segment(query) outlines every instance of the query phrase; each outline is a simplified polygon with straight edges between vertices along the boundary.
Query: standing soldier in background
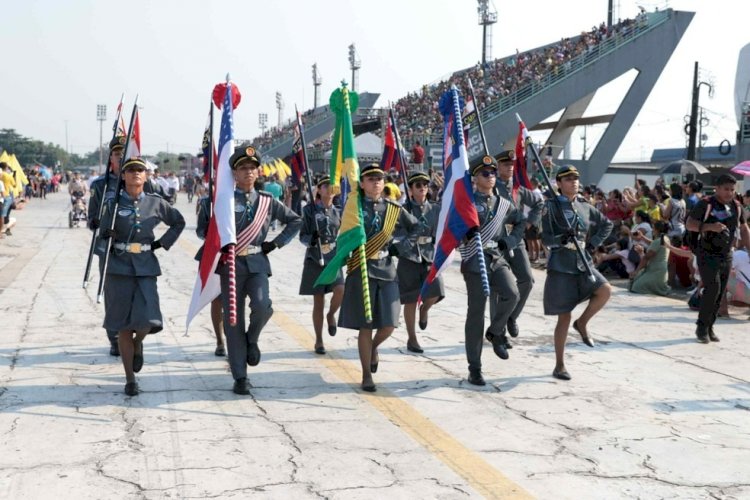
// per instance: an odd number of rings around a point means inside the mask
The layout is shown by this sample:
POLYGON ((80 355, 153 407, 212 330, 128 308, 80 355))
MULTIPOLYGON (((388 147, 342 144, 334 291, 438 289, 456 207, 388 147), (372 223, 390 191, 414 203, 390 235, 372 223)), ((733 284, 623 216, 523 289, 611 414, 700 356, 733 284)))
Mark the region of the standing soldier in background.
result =
MULTIPOLYGON (((103 203, 115 196, 118 185, 118 180, 120 165, 124 152, 126 137, 118 136, 109 143, 108 173, 98 177, 91 183, 88 207, 88 224, 91 231, 96 231, 100 225, 100 208, 103 203)), ((117 331, 107 329, 107 336, 110 343, 110 356, 120 356, 117 331)), ((100 238, 96 244, 94 252, 99 259, 99 269, 101 275, 106 246, 100 238)), ((105 308, 106 306, 106 294, 105 296, 105 308)))
MULTIPOLYGON (((427 201, 427 195, 430 179, 426 173, 419 171, 409 175, 407 182, 410 195, 403 208, 418 219, 418 227, 408 233, 404 228, 396 232, 395 239, 399 257, 397 271, 400 295, 400 301, 404 306, 404 320, 408 335, 407 350, 416 353, 423 353, 415 331, 417 304, 422 285, 426 278, 434 257, 434 240, 437 228, 440 206, 427 201)), ((419 309, 419 330, 425 330, 427 326, 429 309, 436 303, 443 299, 445 295, 442 275, 438 276, 431 285, 419 309)))
POLYGON ((299 231, 302 221, 300 217, 266 192, 256 190, 255 183, 258 178, 261 156, 252 145, 242 145, 228 160, 235 177, 235 221, 238 240, 249 235, 248 245, 236 247, 237 324, 233 326, 229 324, 229 268, 224 260, 220 261, 216 272, 220 275, 222 304, 224 312, 224 329, 226 334, 230 367, 235 382, 232 390, 237 394, 246 395, 250 393, 246 365, 257 366, 262 356, 257 343, 262 329, 273 314, 272 303, 269 294, 269 278, 271 271, 268 253, 289 243, 299 231), (272 241, 265 241, 271 223, 276 219, 286 226, 272 241), (251 312, 247 329, 245 329, 245 298, 249 298, 251 312))
POLYGON ((303 210, 303 222, 299 236, 302 243, 307 245, 304 261, 299 295, 313 295, 313 308, 312 317, 316 338, 314 349, 317 354, 326 354, 322 333, 325 302, 325 294, 332 293, 329 310, 326 316, 328 332, 331 337, 337 333, 336 314, 340 308, 344 292, 344 283, 343 274, 340 270, 334 281, 330 284, 314 287, 315 282, 324 268, 331 260, 335 253, 336 239, 341 223, 341 211, 332 204, 333 196, 330 190, 330 176, 323 176, 317 183, 317 190, 316 201, 305 206, 303 210), (320 259, 322 255, 324 262, 324 266, 320 266, 320 259))
MULTIPOLYGON (((495 156, 498 163, 498 172, 497 193, 512 204, 523 213, 525 207, 529 207, 523 235, 529 228, 534 227, 539 223, 543 203, 543 198, 534 194, 533 191, 523 186, 513 186, 513 174, 515 154, 512 150, 506 150, 495 156)), ((519 300, 507 321, 507 332, 514 338, 519 335, 519 329, 517 321, 525 305, 534 283, 529 257, 524 243, 521 239, 516 246, 504 250, 504 257, 510 265, 511 270, 515 277, 519 294, 519 300)), ((510 342, 505 346, 511 348, 510 342)))
POLYGON ((557 199, 546 200, 542 214, 543 242, 550 250, 543 299, 544 315, 558 315, 554 336, 556 360, 553 377, 563 380, 570 380, 571 376, 566 370, 564 362, 564 350, 573 309, 581 302, 590 301, 581 315, 572 326, 581 336, 584 343, 590 347, 594 347, 593 339, 588 335, 587 326, 594 315, 604 307, 611 295, 611 287, 607 281, 596 269, 590 255, 594 249, 601 245, 613 229, 613 223, 579 194, 579 173, 574 166, 566 165, 557 170, 556 179, 560 194, 557 199), (578 241, 585 255, 594 278, 593 282, 577 252, 574 240, 578 241))
POLYGON ((144 364, 143 341, 146 335, 156 333, 164 329, 157 288, 157 276, 162 274, 155 251, 161 248, 168 250, 176 241, 185 226, 185 221, 181 214, 160 197, 143 192, 143 188, 146 178, 146 164, 139 158, 130 158, 122 165, 124 185, 117 206, 115 198, 107 198, 102 219, 102 240, 112 238, 112 250, 107 269, 104 289, 105 299, 105 311, 104 328, 118 332, 118 340, 126 378, 125 393, 130 396, 138 395, 139 389, 135 377, 144 364), (155 239, 154 228, 163 222, 170 227, 160 239, 155 239))
POLYGON ((486 298, 483 290, 478 252, 483 252, 490 289, 490 323, 485 335, 491 342, 495 354, 502 359, 508 359, 505 331, 510 317, 518 302, 519 294, 516 282, 504 255, 506 249, 515 248, 522 239, 525 226, 523 214, 505 199, 494 195, 497 172, 497 162, 490 156, 486 156, 472 170, 475 186, 474 198, 480 226, 467 234, 467 239, 459 248, 462 257, 461 268, 467 290, 467 313, 465 323, 465 345, 469 371, 468 383, 481 386, 486 384, 481 371, 481 362, 486 298), (474 245, 474 232, 479 230, 483 248, 479 249, 474 245), (506 225, 512 226, 512 230, 507 232, 506 225))

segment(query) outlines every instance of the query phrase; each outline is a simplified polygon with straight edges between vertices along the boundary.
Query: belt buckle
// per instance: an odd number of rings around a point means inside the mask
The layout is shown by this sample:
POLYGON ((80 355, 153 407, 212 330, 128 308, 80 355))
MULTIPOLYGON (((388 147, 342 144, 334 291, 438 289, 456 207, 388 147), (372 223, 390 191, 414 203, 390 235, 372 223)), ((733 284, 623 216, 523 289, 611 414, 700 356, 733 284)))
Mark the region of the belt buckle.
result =
POLYGON ((129 253, 138 254, 142 252, 142 250, 141 243, 131 243, 127 245, 126 249, 129 253))
POLYGON ((249 250, 246 246, 245 248, 237 252, 236 251, 236 256, 238 256, 243 257, 248 255, 249 254, 249 250))

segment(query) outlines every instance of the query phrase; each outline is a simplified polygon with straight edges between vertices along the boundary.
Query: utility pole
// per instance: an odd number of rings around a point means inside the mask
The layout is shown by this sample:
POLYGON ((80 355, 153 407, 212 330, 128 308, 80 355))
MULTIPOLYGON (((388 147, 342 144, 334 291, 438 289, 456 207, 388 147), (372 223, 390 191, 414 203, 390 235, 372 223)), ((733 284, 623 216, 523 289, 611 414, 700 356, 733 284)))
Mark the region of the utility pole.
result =
POLYGON ((583 125, 583 136, 582 134, 581 138, 583 141, 583 145, 582 160, 586 162, 587 156, 587 126, 583 125))
POLYGON ((699 68, 697 60, 694 66, 694 72, 692 86, 692 91, 691 112, 688 124, 685 131, 688 135, 688 142, 687 159, 694 161, 696 158, 696 140, 698 132, 699 106, 699 95, 701 86, 706 85, 709 89, 709 97, 713 97, 713 87, 710 83, 699 81, 699 68))
POLYGON ((100 176, 104 172, 103 167, 103 123, 106 119, 107 109, 107 105, 97 105, 97 119, 100 123, 100 130, 99 153, 99 172, 100 176))
POLYGON ((313 111, 318 107, 319 97, 319 88, 322 83, 322 78, 318 72, 317 63, 312 64, 312 76, 314 88, 314 102, 313 111))

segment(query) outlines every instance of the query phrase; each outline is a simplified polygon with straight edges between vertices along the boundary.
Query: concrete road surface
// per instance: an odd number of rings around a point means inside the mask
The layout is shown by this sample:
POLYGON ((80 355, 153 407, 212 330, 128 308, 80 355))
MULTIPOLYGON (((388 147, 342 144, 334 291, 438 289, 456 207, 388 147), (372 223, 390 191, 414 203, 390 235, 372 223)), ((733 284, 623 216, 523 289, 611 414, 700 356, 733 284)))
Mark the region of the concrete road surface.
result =
POLYGON ((326 337, 327 356, 314 355, 310 298, 297 296, 304 248, 297 242, 272 253, 271 291, 275 313, 261 336, 262 363, 250 370, 251 396, 235 396, 226 360, 216 357, 208 310, 200 314, 186 337, 184 323, 197 268, 194 206, 183 197, 176 203, 189 223, 172 251, 157 251, 165 274, 158 281, 166 329, 145 341, 145 366, 138 378, 143 392, 132 399, 123 394, 124 376, 119 358, 110 357, 102 324, 103 308, 95 302, 96 278, 86 291, 80 286, 91 233, 86 228, 67 228, 68 196, 60 192, 15 213, 19 221, 13 236, 0 240, 0 498, 149 498, 524 498, 750 498, 750 327, 746 310, 733 309, 734 318, 717 323, 721 343, 696 344, 693 334, 696 314, 675 299, 633 295, 619 288, 604 311, 590 325, 598 347, 588 349, 572 331, 568 344, 568 366, 573 381, 563 382, 550 377, 555 357, 551 341, 554 319, 542 315, 541 300, 545 274, 535 270, 536 284, 520 322, 521 332, 507 361, 498 360, 487 343, 483 356, 486 388, 468 385, 463 330, 466 302, 463 282, 456 266, 447 275, 447 298, 433 309, 427 331, 420 333, 425 355, 407 353, 405 329, 399 327, 381 350, 377 394, 362 394, 355 332, 341 329, 336 337, 326 337))

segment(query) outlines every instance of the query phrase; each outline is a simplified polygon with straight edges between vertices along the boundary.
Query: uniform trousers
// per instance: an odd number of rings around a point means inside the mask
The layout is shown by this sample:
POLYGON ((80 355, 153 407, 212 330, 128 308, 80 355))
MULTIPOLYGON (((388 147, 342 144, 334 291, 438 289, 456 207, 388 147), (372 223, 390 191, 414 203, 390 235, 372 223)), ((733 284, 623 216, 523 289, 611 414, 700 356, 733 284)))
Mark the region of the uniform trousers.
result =
POLYGON ((699 252, 697 258, 700 277, 704 284, 704 288, 700 304, 697 325, 707 330, 711 328, 715 323, 720 305, 722 295, 727 286, 728 281, 731 268, 732 255, 715 255, 699 252))
POLYGON ((236 306, 237 318, 237 323, 234 327, 229 324, 229 282, 227 273, 221 273, 221 292, 225 335, 227 340, 228 358, 234 380, 247 377, 247 362, 248 344, 257 343, 262 329, 273 314, 272 302, 269 296, 269 285, 267 273, 236 274, 236 292, 237 302, 236 306), (245 298, 249 298, 250 311, 249 320, 249 327, 245 327, 245 298))
MULTIPOLYGON (((487 330, 498 336, 502 334, 512 313, 517 305, 519 298, 519 291, 516 284, 516 280, 507 264, 495 262, 490 267, 488 274, 490 286, 490 325, 487 330)), ((473 272, 464 272, 463 275, 467 290, 467 314, 465 324, 465 343, 467 359, 470 369, 481 369, 481 356, 483 344, 484 328, 484 318, 486 299, 483 293, 481 275, 473 272)), ((488 265, 491 261, 491 256, 485 255, 488 265)))
MULTIPOLYGON (((525 245, 521 245, 513 250, 513 256, 510 256, 508 251, 505 252, 505 256, 509 263, 512 272, 515 277, 519 296, 519 300, 510 316, 513 320, 517 320, 521 313, 529 296, 533 286, 534 280, 527 252, 525 245)), ((493 314, 492 308, 493 304, 491 303, 491 308, 490 313, 493 314)))

